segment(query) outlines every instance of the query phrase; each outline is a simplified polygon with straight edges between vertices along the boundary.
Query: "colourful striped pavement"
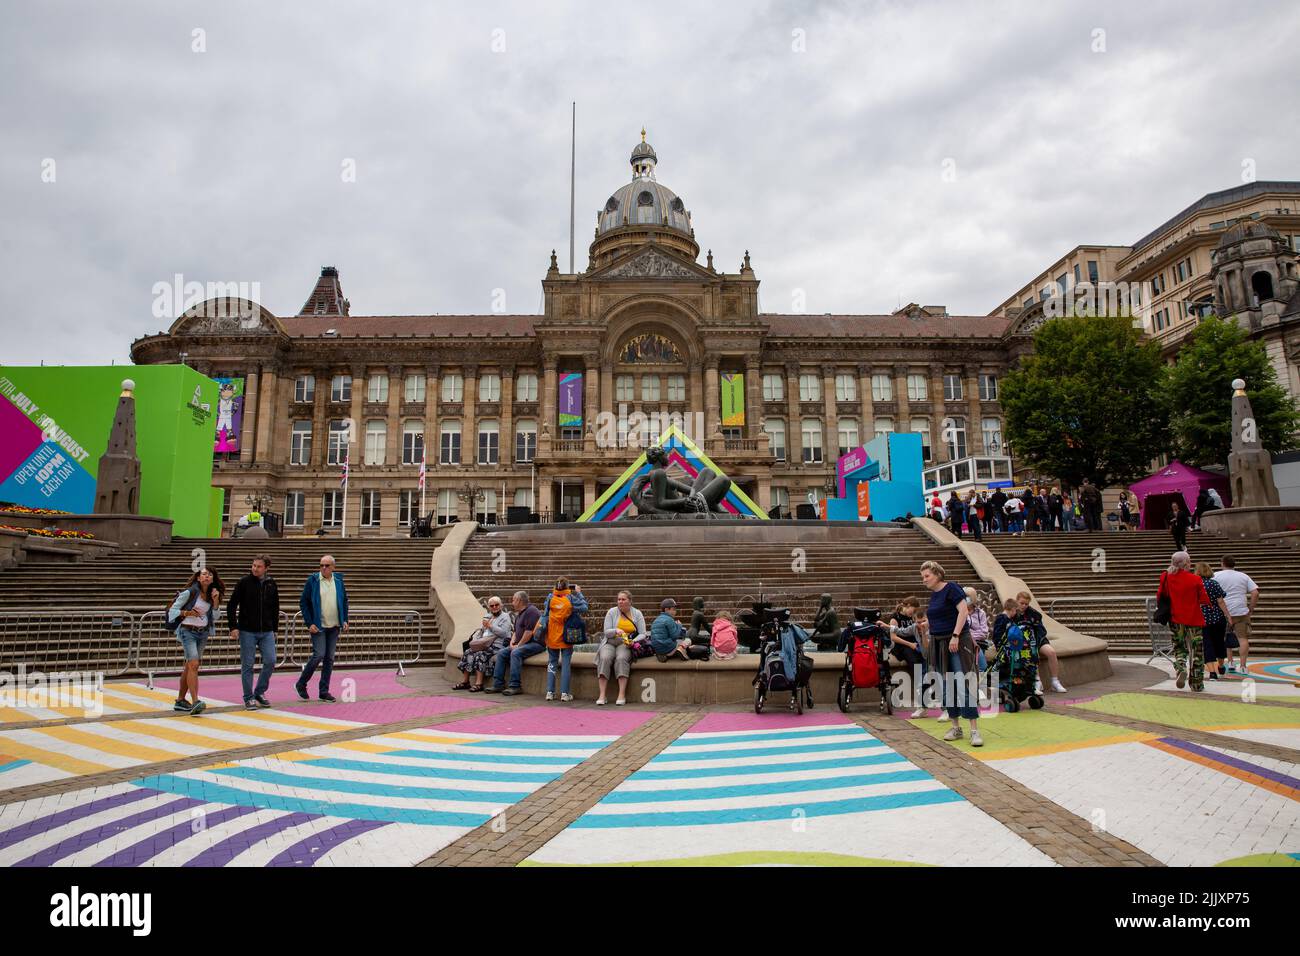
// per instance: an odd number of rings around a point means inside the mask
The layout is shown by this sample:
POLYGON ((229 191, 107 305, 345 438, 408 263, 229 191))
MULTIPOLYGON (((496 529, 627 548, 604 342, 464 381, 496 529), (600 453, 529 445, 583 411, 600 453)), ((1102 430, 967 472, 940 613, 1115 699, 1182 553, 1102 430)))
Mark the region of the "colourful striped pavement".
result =
POLYGON ((874 865, 917 864, 1051 865, 1050 859, 863 729, 840 715, 787 715, 715 714, 705 717, 528 860, 539 864, 594 864, 674 862, 710 865, 759 849, 786 861, 814 862, 852 857, 874 865))

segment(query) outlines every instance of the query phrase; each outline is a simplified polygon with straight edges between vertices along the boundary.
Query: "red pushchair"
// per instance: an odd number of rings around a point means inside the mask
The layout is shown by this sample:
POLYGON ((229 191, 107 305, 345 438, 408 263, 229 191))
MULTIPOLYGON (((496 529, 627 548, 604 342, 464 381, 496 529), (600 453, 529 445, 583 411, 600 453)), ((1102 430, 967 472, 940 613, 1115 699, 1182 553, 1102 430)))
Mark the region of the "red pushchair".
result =
POLYGON ((854 623, 844 629, 841 636, 840 647, 845 653, 844 673, 840 677, 837 700, 840 711, 848 713, 854 690, 872 688, 879 690, 879 704, 881 712, 886 715, 892 714, 892 679, 886 651, 889 630, 879 622, 879 609, 854 608, 854 623))

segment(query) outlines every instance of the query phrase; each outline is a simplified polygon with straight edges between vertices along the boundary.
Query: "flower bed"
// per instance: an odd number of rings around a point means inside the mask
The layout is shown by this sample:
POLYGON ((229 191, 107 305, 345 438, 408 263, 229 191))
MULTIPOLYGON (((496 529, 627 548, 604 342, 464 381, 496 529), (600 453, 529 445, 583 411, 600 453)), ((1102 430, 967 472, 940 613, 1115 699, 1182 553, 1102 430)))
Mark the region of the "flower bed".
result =
POLYGON ((23 515, 44 516, 54 516, 71 514, 71 512, 56 510, 33 508, 14 504, 0 503, 0 514, 6 513, 23 515))
POLYGON ((30 535, 58 539, 73 539, 92 540, 96 537, 90 533, 70 530, 52 529, 24 528, 15 526, 0 524, 0 530, 5 530, 19 532, 24 532, 30 535))

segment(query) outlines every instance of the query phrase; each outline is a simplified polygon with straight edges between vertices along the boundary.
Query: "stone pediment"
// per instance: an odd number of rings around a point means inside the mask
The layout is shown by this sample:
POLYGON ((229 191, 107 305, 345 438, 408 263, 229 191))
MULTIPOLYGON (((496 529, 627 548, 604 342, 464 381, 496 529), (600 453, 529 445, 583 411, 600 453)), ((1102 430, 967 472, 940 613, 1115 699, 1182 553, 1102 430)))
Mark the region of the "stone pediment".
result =
POLYGON ((170 334, 207 335, 284 335, 284 330, 274 315, 258 304, 245 299, 223 298, 207 300, 188 309, 179 317, 172 327, 170 334))
POLYGON ((651 278, 690 279, 713 278, 707 271, 654 248, 646 248, 631 254, 627 258, 594 275, 596 279, 640 279, 651 278))

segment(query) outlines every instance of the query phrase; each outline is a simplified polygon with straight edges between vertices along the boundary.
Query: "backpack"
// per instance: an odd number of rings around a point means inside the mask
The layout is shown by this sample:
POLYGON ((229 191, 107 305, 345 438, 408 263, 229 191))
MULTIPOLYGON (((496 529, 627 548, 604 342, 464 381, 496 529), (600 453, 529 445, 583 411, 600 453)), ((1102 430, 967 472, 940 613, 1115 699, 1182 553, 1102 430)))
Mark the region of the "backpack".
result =
POLYGON ((877 687, 880 682, 879 654, 880 644, 878 635, 872 634, 866 637, 855 637, 852 651, 852 672, 854 688, 864 688, 877 687))
POLYGON ((564 627, 561 638, 564 644, 571 646, 586 643, 586 630, 585 623, 581 615, 571 611, 564 623, 564 627))
MULTIPOLYGON (((182 623, 185 619, 185 612, 192 608, 198 597, 199 591, 192 586, 186 589, 190 594, 189 598, 182 607, 181 611, 173 621, 171 617, 171 606, 174 601, 169 603, 163 611, 164 617, 163 629, 174 633, 178 633, 182 623)), ((178 595, 185 592, 178 592, 178 595)))

